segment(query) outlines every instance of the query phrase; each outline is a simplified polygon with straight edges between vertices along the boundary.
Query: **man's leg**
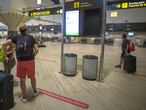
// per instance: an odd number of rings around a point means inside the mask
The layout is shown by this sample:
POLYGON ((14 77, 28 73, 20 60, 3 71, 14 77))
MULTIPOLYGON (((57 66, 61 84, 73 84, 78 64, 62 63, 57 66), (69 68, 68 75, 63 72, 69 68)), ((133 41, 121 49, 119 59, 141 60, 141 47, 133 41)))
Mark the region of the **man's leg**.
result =
POLYGON ((32 78, 31 79, 31 83, 33 90, 34 93, 37 92, 36 85, 36 78, 34 77, 32 78))
POLYGON ((25 68, 25 62, 19 61, 17 61, 17 77, 20 78, 20 87, 22 92, 22 96, 20 98, 22 102, 26 103, 27 102, 27 98, 26 85, 26 72, 24 66, 25 68))
POLYGON ((20 81, 20 86, 22 93, 22 95, 25 99, 27 97, 26 86, 26 78, 21 78, 20 81))
POLYGON ((124 59, 122 56, 120 59, 120 68, 122 66, 124 59))
POLYGON ((120 61, 119 65, 114 66, 117 68, 121 68, 122 64, 123 64, 124 58, 125 53, 123 51, 121 54, 120 61))
POLYGON ((35 63, 33 59, 32 61, 28 61, 27 74, 29 79, 30 78, 31 79, 31 83, 33 91, 33 96, 37 96, 38 94, 36 87, 36 83, 35 72, 35 63))
POLYGON ((33 96, 35 97, 39 95, 39 93, 36 88, 36 78, 34 77, 32 78, 31 79, 31 83, 33 91, 33 96))

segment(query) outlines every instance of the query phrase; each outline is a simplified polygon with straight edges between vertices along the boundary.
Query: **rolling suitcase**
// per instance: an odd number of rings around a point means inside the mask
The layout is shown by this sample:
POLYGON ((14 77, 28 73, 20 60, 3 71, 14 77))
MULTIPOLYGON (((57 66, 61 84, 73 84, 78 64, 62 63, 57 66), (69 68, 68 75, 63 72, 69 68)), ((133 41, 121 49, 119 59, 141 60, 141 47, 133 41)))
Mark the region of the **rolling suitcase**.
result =
POLYGON ((136 71, 136 57, 132 55, 127 55, 126 57, 125 55, 124 62, 123 68, 125 72, 126 71, 128 73, 135 73, 136 71))
POLYGON ((8 110, 14 106, 14 102, 13 91, 13 75, 0 71, 0 110, 8 110))

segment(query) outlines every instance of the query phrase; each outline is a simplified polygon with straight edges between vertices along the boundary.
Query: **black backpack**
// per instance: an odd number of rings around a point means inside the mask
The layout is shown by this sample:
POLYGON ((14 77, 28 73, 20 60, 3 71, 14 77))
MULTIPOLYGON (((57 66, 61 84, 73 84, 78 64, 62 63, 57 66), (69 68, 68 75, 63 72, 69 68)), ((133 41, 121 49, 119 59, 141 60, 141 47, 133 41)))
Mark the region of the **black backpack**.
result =
POLYGON ((16 37, 16 55, 18 59, 24 58, 28 58, 32 56, 33 54, 33 50, 32 45, 30 40, 31 36, 29 35, 23 35, 25 36, 20 35, 16 37))

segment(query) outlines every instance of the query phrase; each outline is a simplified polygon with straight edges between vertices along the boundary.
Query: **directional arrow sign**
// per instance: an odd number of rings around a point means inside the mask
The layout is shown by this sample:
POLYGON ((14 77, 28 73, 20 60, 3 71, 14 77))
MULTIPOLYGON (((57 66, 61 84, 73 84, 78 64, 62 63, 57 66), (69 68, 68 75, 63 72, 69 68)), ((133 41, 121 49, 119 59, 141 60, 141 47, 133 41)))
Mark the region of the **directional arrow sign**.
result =
POLYGON ((117 4, 117 8, 121 8, 121 4, 117 4))

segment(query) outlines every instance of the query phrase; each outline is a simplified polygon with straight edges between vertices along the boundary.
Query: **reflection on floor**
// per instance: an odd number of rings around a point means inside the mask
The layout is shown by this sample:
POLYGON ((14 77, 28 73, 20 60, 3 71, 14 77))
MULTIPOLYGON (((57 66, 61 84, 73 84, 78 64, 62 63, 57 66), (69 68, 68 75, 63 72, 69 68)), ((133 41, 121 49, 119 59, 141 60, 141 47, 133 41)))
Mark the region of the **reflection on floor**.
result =
MULTIPOLYGON (((100 83, 97 81, 91 81, 83 80, 81 72, 82 66, 81 64, 83 55, 89 54, 96 55, 100 58, 100 51, 101 47, 96 45, 71 44, 65 44, 65 53, 71 52, 78 54, 78 74, 74 77, 67 77, 62 74, 58 73, 60 69, 60 43, 46 43, 47 47, 45 48, 40 48, 39 54, 37 55, 36 62, 36 71, 37 83, 38 87, 58 94, 89 104, 89 108, 86 110, 146 110, 146 77, 138 75, 130 75, 125 73, 119 69, 115 69, 114 67, 119 61, 121 49, 120 47, 112 46, 106 46, 105 52, 104 71, 103 77, 104 79, 104 83, 100 83)), ((51 97, 48 97, 44 95, 40 95, 34 99, 31 96, 31 91, 30 82, 31 81, 27 80, 29 102, 23 104, 19 99, 19 95, 21 94, 19 86, 14 87, 15 106, 10 110, 82 110, 84 109, 64 102, 51 97)), ((146 49, 142 48, 137 48, 133 54, 137 56, 137 74, 146 75, 146 49)), ((13 70, 15 76, 15 67, 13 70)))

